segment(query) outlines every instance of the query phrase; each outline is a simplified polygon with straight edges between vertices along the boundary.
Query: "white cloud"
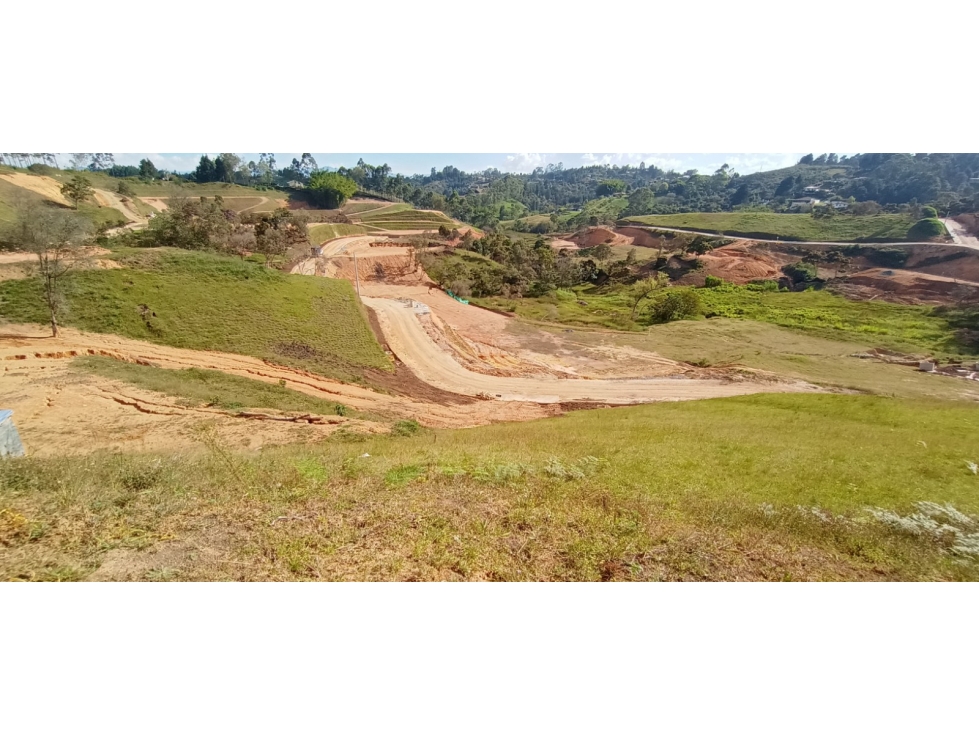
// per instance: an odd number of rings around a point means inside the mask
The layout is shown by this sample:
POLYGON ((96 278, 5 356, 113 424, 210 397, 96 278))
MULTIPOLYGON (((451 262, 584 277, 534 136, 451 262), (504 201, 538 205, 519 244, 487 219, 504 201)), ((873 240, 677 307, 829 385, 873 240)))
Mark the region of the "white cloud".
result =
POLYGON ((522 153, 518 154, 511 154, 506 156, 507 165, 507 169, 514 172, 530 172, 539 167, 544 166, 547 158, 547 154, 533 153, 522 153))

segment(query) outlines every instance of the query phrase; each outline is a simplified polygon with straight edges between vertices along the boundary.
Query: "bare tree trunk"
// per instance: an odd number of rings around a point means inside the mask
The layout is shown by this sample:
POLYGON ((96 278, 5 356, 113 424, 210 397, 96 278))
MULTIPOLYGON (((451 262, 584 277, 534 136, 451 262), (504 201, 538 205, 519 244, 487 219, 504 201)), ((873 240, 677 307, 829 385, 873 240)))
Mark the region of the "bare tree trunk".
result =
POLYGON ((51 319, 52 337, 58 337, 58 325, 56 316, 52 311, 51 319))

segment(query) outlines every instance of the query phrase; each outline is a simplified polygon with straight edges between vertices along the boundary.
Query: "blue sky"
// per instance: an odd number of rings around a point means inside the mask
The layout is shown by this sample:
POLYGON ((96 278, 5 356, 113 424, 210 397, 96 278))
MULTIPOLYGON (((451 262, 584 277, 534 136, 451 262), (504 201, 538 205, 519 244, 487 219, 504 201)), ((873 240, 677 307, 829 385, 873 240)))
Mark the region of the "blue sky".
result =
MULTIPOLYGON (((372 164, 388 163, 395 173, 409 174, 428 173, 433 166, 440 170, 448 164, 465 171, 478 171, 493 167, 502 171, 529 172, 538 166, 562 162, 566 168, 605 163, 612 165, 638 165, 640 161, 663 168, 683 171, 694 168, 703 173, 711 173, 725 163, 742 174, 779 168, 794 164, 805 153, 718 153, 714 154, 648 153, 504 153, 497 154, 443 153, 422 154, 406 153, 378 154, 338 153, 313 153, 314 158, 321 167, 353 166, 360 157, 372 164)), ((202 153, 175 154, 171 153, 117 153, 114 160, 121 165, 137 164, 140 159, 148 157, 160 168, 185 172, 195 168, 202 153)), ((277 167, 284 167, 302 153, 275 153, 277 167)), ((246 160, 257 159, 259 154, 238 154, 246 160)), ((68 154, 58 154, 62 165, 68 165, 68 154)), ((821 151, 811 151, 818 155, 821 151)))

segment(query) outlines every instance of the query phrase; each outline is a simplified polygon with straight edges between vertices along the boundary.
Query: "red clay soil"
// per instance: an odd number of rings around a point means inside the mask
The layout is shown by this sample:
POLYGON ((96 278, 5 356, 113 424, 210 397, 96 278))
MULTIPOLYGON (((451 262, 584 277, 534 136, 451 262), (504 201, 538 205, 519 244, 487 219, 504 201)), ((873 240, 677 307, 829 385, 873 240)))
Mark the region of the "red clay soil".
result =
POLYGON ((718 277, 730 283, 745 284, 755 280, 776 280, 782 277, 781 268, 783 264, 782 260, 795 261, 798 257, 787 256, 780 253, 775 254, 744 241, 740 241, 714 250, 707 254, 697 257, 703 265, 702 269, 688 273, 678 280, 679 284, 702 285, 707 275, 718 277))
POLYGON ((979 298, 979 283, 897 269, 873 268, 849 275, 845 280, 844 291, 849 286, 874 289, 888 300, 897 300, 903 303, 948 303, 964 298, 979 298))
POLYGON ((632 238, 621 234, 617 234, 611 229, 604 227, 591 227, 587 229, 573 234, 565 239, 572 242, 583 248, 591 248, 606 243, 612 246, 633 244, 632 238))
POLYGON ((650 230, 634 227, 617 227, 614 231, 615 233, 632 239, 632 245, 637 246, 668 250, 672 249, 677 245, 676 238, 669 238, 654 235, 650 230))

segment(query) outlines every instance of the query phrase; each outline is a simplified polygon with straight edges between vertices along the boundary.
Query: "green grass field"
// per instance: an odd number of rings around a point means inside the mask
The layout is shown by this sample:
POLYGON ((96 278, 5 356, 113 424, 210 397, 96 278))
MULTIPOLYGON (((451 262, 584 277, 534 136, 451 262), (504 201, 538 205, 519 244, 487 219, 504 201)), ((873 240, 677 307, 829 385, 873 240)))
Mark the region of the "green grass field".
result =
MULTIPOLYGON (((382 217, 393 218, 393 214, 399 214, 405 212, 411 212, 415 211, 409 204, 399 203, 387 205, 376 207, 356 213, 352 216, 362 221, 367 221, 376 217, 382 217)), ((420 214, 427 214, 424 212, 417 212, 420 214)))
POLYGON ((838 215, 828 219, 814 219, 810 214, 780 214, 764 212, 734 212, 706 213, 694 212, 682 214, 638 216, 626 218, 624 222, 639 223, 645 225, 723 233, 728 235, 801 241, 837 242, 884 241, 904 242, 908 230, 913 222, 906 214, 881 214, 869 216, 838 215))
POLYGON ((309 229, 310 240, 314 245, 318 245, 333 239, 340 237, 362 234, 366 234, 377 231, 375 228, 362 225, 350 224, 342 224, 322 223, 320 224, 310 224, 309 229))
MULTIPOLYGON (((913 306, 874 301, 852 301, 825 291, 789 292, 764 292, 736 286, 696 290, 702 300, 705 315, 715 318, 741 319, 764 322, 839 341, 852 341, 909 352, 925 352, 940 355, 974 354, 975 350, 957 342, 954 328, 947 318, 930 306, 913 306)), ((479 305, 516 314, 527 319, 570 325, 640 331, 649 327, 649 319, 645 316, 649 301, 641 307, 636 322, 630 319, 631 305, 624 290, 583 286, 567 291, 557 291, 540 298, 507 299, 500 297, 474 299, 479 305)))
POLYGON ((500 424, 458 431, 423 431, 411 437, 371 436, 353 444, 344 440, 243 454, 206 439, 197 453, 20 459, 0 463, 0 579, 79 580, 96 570, 110 551, 126 560, 131 578, 221 580, 299 579, 348 580, 979 580, 979 560, 949 536, 914 535, 874 518, 869 509, 884 508, 907 518, 922 500, 974 515, 979 509, 978 481, 964 462, 977 460, 978 413, 969 405, 842 395, 761 395, 581 412, 532 424, 500 424))
POLYGON ((72 361, 71 369, 82 373, 95 375, 128 383, 138 387, 181 399, 180 404, 195 407, 207 405, 230 411, 255 408, 328 415, 337 413, 337 403, 306 395, 286 387, 208 369, 193 368, 174 370, 135 364, 100 356, 85 356, 72 361))
POLYGON ((369 219, 373 216, 381 216, 403 212, 415 211, 410 204, 389 204, 380 201, 374 202, 362 201, 351 204, 349 203, 343 205, 343 213, 361 220, 369 219))
MULTIPOLYGON (((147 251, 124 251, 115 257, 127 267, 121 269, 81 271, 74 275, 63 324, 94 332, 112 333, 176 347, 233 352, 306 369, 342 379, 357 380, 364 368, 390 369, 390 365, 371 330, 349 282, 338 280, 285 274, 233 258, 175 250, 147 251), (142 316, 140 305, 145 305, 154 316, 142 316)), ((0 283, 0 312, 11 321, 45 323, 47 319, 35 280, 11 280, 0 283)))
POLYGON ((417 220, 403 220, 385 221, 371 220, 369 225, 377 230, 392 231, 434 231, 438 229, 440 225, 445 225, 451 229, 455 226, 453 222, 441 221, 417 220))

